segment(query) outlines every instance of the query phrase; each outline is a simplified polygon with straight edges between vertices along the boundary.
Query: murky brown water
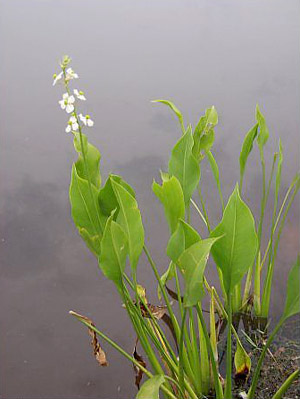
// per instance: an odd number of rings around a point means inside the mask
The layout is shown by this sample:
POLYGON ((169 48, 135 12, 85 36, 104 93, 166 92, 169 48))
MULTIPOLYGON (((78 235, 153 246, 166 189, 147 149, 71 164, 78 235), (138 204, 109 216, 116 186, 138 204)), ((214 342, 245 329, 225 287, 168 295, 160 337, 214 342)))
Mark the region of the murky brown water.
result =
MULTIPOLYGON (((287 187, 299 164, 299 37, 299 2, 295 0, 252 0, 247 1, 229 0, 99 1, 1 0, 0 5, 1 76, 0 80, 1 132, 1 240, 0 395, 4 399, 27 398, 132 398, 135 392, 131 367, 124 359, 106 346, 110 367, 101 370, 93 358, 85 329, 67 314, 71 308, 93 318, 96 324, 127 350, 132 351, 134 335, 115 291, 98 270, 96 262, 77 234, 70 217, 68 190, 71 163, 75 157, 70 136, 64 132, 66 116, 57 105, 61 93, 59 88, 52 88, 52 74, 58 70, 56 61, 66 52, 74 58, 73 67, 81 76, 77 86, 86 92, 89 101, 84 105, 95 121, 95 128, 89 132, 90 139, 102 152, 102 169, 105 176, 111 171, 121 174, 135 187, 142 212, 148 243, 162 270, 167 266, 164 250, 168 235, 161 209, 150 189, 152 178, 158 176, 159 168, 165 168, 171 148, 180 134, 174 119, 167 109, 149 102, 155 98, 168 98, 173 100, 193 124, 207 106, 213 104, 218 108, 220 123, 216 135, 215 155, 220 163, 225 197, 229 195, 238 177, 238 154, 245 133, 253 125, 255 104, 259 103, 266 116, 272 135, 267 151, 268 166, 279 135, 283 141, 285 157, 283 172, 283 188, 287 187)), ((275 276, 272 314, 276 318, 282 309, 287 271, 297 254, 299 239, 299 211, 295 204, 283 234, 275 276)), ((259 211, 260 169, 257 155, 253 155, 248 173, 247 198, 257 215, 259 211)), ((219 204, 207 167, 202 172, 212 219, 217 220, 219 204)), ((142 257, 140 267, 140 279, 148 288, 149 296, 156 290, 150 269, 142 257)))

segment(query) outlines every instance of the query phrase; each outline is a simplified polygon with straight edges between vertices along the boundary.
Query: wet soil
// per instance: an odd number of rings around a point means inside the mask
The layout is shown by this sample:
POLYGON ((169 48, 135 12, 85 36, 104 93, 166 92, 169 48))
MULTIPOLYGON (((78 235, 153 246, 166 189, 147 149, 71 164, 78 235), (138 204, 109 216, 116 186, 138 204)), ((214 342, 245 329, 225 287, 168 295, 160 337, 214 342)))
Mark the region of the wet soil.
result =
MULTIPOLYGON (((300 316, 293 318, 286 322, 270 349, 265 359, 258 385, 256 391, 255 399, 271 399, 280 386, 281 386, 288 376, 300 366, 300 316)), ((265 338, 257 331, 251 335, 252 343, 249 342, 249 338, 241 330, 241 339, 245 348, 251 356, 252 366, 252 371, 255 369, 260 353, 265 338), (258 345, 255 348, 254 344, 258 345)), ((235 381, 234 396, 235 399, 242 398, 241 392, 247 392, 251 384, 251 374, 247 381, 235 381)), ((296 399, 300 398, 300 382, 298 378, 291 386, 285 394, 284 399, 296 399)))

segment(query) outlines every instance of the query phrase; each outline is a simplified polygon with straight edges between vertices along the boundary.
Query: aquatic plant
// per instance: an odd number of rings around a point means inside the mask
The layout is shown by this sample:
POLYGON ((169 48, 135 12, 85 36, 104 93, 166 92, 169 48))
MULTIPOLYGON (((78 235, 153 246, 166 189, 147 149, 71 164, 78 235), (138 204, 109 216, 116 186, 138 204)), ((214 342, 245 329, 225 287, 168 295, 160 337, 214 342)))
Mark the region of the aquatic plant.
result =
MULTIPOLYGON (((79 77, 70 67, 70 58, 65 56, 61 63, 61 72, 54 76, 54 84, 61 82, 66 91, 58 104, 70 115, 66 131, 73 133, 74 147, 79 157, 72 167, 71 182, 69 191, 72 217, 81 237, 95 256, 104 275, 114 283, 138 337, 133 355, 128 353, 96 327, 89 318, 72 311, 70 313, 88 327, 96 359, 103 366, 107 365, 106 356, 98 339, 105 341, 133 363, 136 371, 136 384, 140 389, 137 395, 138 399, 158 399, 160 389, 166 398, 202 398, 213 392, 217 399, 232 399, 232 363, 234 359, 235 374, 248 377, 251 370, 251 359, 244 348, 232 321, 233 314, 240 311, 251 312, 251 284, 254 279, 254 311, 256 315, 268 316, 274 266, 281 234, 288 210, 299 188, 299 174, 295 177, 277 214, 277 209, 283 159, 281 142, 279 148, 279 154, 275 154, 269 181, 266 186, 266 170, 263 151, 269 135, 265 120, 259 108, 256 109, 256 124, 246 135, 240 155, 240 178, 225 206, 221 186, 219 168, 212 151, 218 117, 215 107, 208 108, 194 129, 190 124, 186 127, 181 113, 172 102, 164 100, 154 101, 168 105, 178 118, 182 134, 172 150, 167 172, 161 172, 161 183, 153 181, 152 190, 163 206, 170 233, 170 237, 166 250, 171 263, 162 277, 144 241, 144 229, 134 190, 121 176, 110 174, 103 185, 100 172, 100 152, 89 141, 83 130, 95 125, 90 116, 78 113, 79 102, 86 100, 84 93, 76 89, 71 91, 69 83, 79 77), (255 141, 258 145, 262 165, 263 183, 260 217, 257 226, 251 211, 242 197, 246 165, 255 141), (209 162, 219 194, 222 211, 222 219, 216 227, 212 228, 202 191, 201 164, 205 156, 209 162), (158 282, 158 297, 164 301, 164 305, 154 305, 148 302, 145 288, 138 284, 137 272, 140 255, 144 252, 158 282), (265 211, 276 163, 277 167, 274 208, 269 243, 262 257, 261 237, 265 211), (216 317, 227 322, 226 379, 221 378, 219 367, 218 340, 216 317), (210 253, 215 261, 222 289, 222 298, 206 279, 205 270, 210 253), (207 238, 202 238, 192 225, 190 207, 195 209, 207 229, 207 238), (210 296, 210 315, 208 325, 203 316, 202 301, 205 294, 210 296), (260 296, 262 269, 266 262, 268 270, 261 301, 260 296), (137 349, 139 341, 151 367, 151 372, 137 349), (170 279, 175 279, 176 291, 171 290, 167 284, 170 279), (233 359, 232 352, 232 335, 236 342, 236 350, 233 359), (172 306, 170 297, 178 302, 178 313, 172 306), (174 342, 167 339, 166 328, 171 331, 174 342), (193 198, 194 191, 198 193, 200 205, 193 198), (246 284, 242 296, 242 281, 246 274, 246 284), (148 378, 140 388, 143 374, 148 378)), ((286 319, 300 311, 299 296, 299 257, 289 274, 285 309, 283 315, 264 346, 252 379, 251 387, 246 397, 253 399, 264 357, 275 335, 286 319)), ((279 399, 299 374, 297 369, 285 382, 273 398, 279 399)))

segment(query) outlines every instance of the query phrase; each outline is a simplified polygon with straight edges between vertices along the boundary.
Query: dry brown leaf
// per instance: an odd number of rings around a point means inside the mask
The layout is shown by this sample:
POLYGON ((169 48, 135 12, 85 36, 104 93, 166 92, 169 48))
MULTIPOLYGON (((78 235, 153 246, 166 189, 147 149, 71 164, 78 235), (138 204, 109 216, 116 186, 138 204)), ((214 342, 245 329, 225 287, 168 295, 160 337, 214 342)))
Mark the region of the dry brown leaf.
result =
MULTIPOLYGON (((99 341, 98 341, 96 332, 93 329, 89 328, 88 330, 89 334, 92 339, 91 344, 93 348, 94 355, 97 361, 100 365, 104 367, 108 366, 108 363, 106 359, 106 355, 104 351, 101 347, 99 341)), ((73 315, 84 320, 93 327, 95 327, 95 326, 92 321, 92 320, 87 317, 74 312, 72 312, 73 315)))
MULTIPOLYGON (((135 384, 139 390, 143 374, 143 371, 138 367, 134 364, 133 363, 133 367, 135 372, 135 384)), ((138 361, 144 368, 146 368, 146 364, 141 355, 138 354, 137 349, 138 339, 137 337, 135 344, 133 354, 134 359, 138 361)))

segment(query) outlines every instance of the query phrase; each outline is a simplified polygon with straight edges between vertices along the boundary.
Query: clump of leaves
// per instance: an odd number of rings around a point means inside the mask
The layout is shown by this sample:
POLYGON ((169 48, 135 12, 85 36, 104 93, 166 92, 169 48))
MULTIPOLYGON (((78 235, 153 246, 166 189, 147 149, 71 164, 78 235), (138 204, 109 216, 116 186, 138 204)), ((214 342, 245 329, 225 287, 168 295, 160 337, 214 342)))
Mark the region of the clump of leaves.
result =
MULTIPOLYGON (((90 329, 95 357, 101 365, 107 365, 105 354, 96 336, 117 350, 133 364, 136 372, 136 384, 139 388, 144 373, 147 378, 137 394, 138 399, 157 399, 161 390, 166 398, 198 399, 212 393, 216 399, 232 399, 232 362, 234 357, 235 374, 248 377, 251 370, 251 359, 243 347, 232 321, 233 314, 240 311, 254 312, 258 316, 268 316, 274 266, 281 234, 288 211, 299 189, 300 180, 297 174, 288 190, 280 208, 277 212, 283 158, 282 143, 275 155, 269 179, 267 184, 264 150, 269 134, 265 119, 257 105, 255 126, 246 134, 240 156, 240 178, 225 206, 222 192, 219 168, 212 151, 219 116, 214 106, 207 109, 193 130, 191 124, 186 127, 181 112, 172 102, 164 100, 154 101, 169 106, 178 118, 182 134, 172 150, 167 172, 161 172, 161 183, 153 181, 152 190, 163 206, 170 233, 166 252, 170 260, 169 268, 160 276, 157 266, 144 242, 144 229, 141 215, 133 188, 118 175, 110 174, 103 185, 99 167, 101 155, 82 131, 93 126, 91 118, 78 113, 79 102, 85 100, 84 94, 76 89, 71 93, 70 82, 79 77, 69 65, 71 59, 65 56, 61 64, 61 72, 54 77, 54 84, 61 81, 66 91, 59 105, 71 116, 65 131, 73 133, 75 151, 79 155, 72 167, 70 198, 72 217, 81 237, 97 259, 99 267, 105 276, 114 283, 137 336, 132 356, 94 326, 91 320, 75 312, 69 312, 90 329), (262 194, 260 219, 256 222, 249 207, 243 199, 242 192, 247 161, 255 143, 258 145, 262 168, 262 194), (208 161, 219 193, 222 218, 216 227, 212 228, 202 191, 201 164, 206 157, 208 161), (159 297, 164 301, 164 305, 157 306, 148 302, 145 289, 138 284, 137 273, 139 258, 143 251, 157 280, 159 297), (265 211, 276 164, 275 198, 270 237, 266 250, 262 252, 261 239, 265 211), (227 322, 226 382, 220 374, 218 348, 220 319, 227 322), (210 253, 215 261, 222 289, 222 296, 210 285, 205 276, 205 271, 210 253), (192 225, 190 207, 194 207, 207 229, 207 238, 202 238, 192 225), (202 301, 207 293, 210 297, 210 321, 208 326, 203 318, 202 301), (178 300, 179 313, 174 311, 169 297, 178 300), (148 369, 145 359, 137 351, 137 341, 141 346, 147 358, 148 369), (250 305, 252 280, 254 283, 254 309, 250 305), (167 281, 175 279, 176 293, 167 286, 167 281), (267 278, 262 282, 262 269, 267 263, 267 278), (167 339, 166 328, 171 331, 175 344, 167 339), (232 334, 236 342, 236 353, 232 356, 232 334), (247 274, 246 282, 242 296, 242 281, 247 274), (199 204, 192 196, 198 192, 199 204), (263 284, 262 301, 259 294, 263 284)), ((299 258, 290 273, 288 281, 286 306, 282 317, 264 346, 252 379, 252 384, 247 397, 253 399, 264 356, 276 333, 286 319, 299 311, 299 258)), ((291 375, 276 394, 275 398, 279 399, 298 375, 298 371, 291 375)))

